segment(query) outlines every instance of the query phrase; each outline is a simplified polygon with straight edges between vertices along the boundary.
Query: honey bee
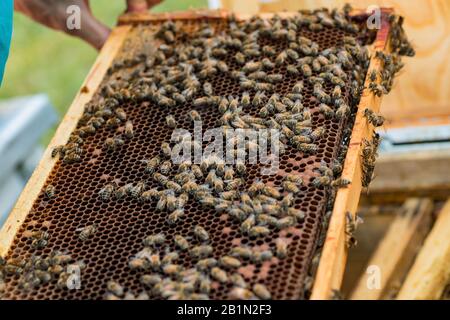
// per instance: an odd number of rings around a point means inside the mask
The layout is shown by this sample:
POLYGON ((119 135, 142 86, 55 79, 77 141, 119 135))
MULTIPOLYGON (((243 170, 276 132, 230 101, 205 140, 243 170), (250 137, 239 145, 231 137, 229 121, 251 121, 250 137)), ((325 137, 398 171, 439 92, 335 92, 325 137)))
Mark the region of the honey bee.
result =
POLYGON ((288 247, 289 243, 286 238, 278 238, 275 240, 276 252, 276 256, 281 259, 282 259, 286 258, 288 251, 288 247))
POLYGON ((102 201, 108 201, 111 197, 111 196, 114 192, 115 188, 115 185, 113 184, 107 184, 106 186, 99 190, 99 196, 102 201))
POLYGON ((346 242, 348 249, 357 245, 357 241, 354 236, 354 232, 355 232, 359 224, 363 222, 361 218, 356 215, 355 220, 350 212, 346 212, 346 235, 347 237, 346 242))
POLYGON ((383 125, 385 120, 383 116, 379 115, 378 115, 370 109, 367 109, 367 107, 364 111, 364 115, 367 119, 367 121, 373 125, 373 126, 378 127, 383 125))
POLYGON ((256 251, 252 252, 251 261, 254 263, 262 263, 262 262, 271 260, 273 258, 273 254, 272 251, 268 250, 263 250, 265 251, 256 251))
POLYGON ((65 152, 65 147, 62 145, 57 145, 59 146, 55 146, 52 150, 51 155, 52 158, 55 158, 57 155, 64 156, 65 152))
POLYGON ((190 245, 187 239, 184 237, 180 235, 175 235, 174 240, 175 246, 182 251, 184 251, 188 250, 190 245))
POLYGON ((264 55, 270 56, 274 56, 276 53, 276 51, 272 46, 266 45, 262 47, 262 51, 264 55))
POLYGON ((201 245, 191 248, 189 252, 192 257, 201 259, 206 257, 212 254, 213 250, 212 246, 208 245, 201 245))
POLYGON ((214 267, 218 264, 217 260, 213 258, 206 258, 198 261, 195 266, 200 271, 205 271, 214 267))
POLYGON ((254 214, 250 214, 243 222, 241 225, 241 228, 240 228, 243 233, 248 233, 253 226, 255 225, 256 219, 254 214))
POLYGON ((321 103, 319 107, 319 112, 320 112, 324 115, 325 119, 332 119, 335 115, 335 113, 333 109, 327 105, 323 103, 321 103))
POLYGON ((242 276, 238 273, 233 273, 229 278, 230 282, 235 286, 239 288, 247 288, 248 286, 246 282, 242 276))
POLYGON ((270 232, 270 231, 271 230, 264 226, 253 226, 255 227, 251 227, 248 233, 250 237, 263 237, 267 236, 270 232))
POLYGON ((287 210, 287 214, 292 217, 298 222, 299 222, 303 221, 305 217, 305 213, 301 210, 293 208, 288 208, 287 210))
POLYGON ((278 54, 275 60, 275 64, 276 66, 280 66, 284 64, 286 61, 288 57, 288 52, 287 54, 286 50, 284 50, 278 54))
POLYGON ((301 73, 300 72, 296 66, 291 64, 286 66, 286 71, 289 75, 293 76, 297 76, 301 73))
POLYGON ((179 258, 179 254, 175 251, 171 251, 173 252, 167 252, 161 260, 162 264, 168 264, 172 263, 178 259, 179 258))
POLYGON ((328 176, 320 176, 322 177, 317 177, 312 181, 312 185, 317 188, 324 186, 330 186, 331 182, 332 182, 330 177, 328 176))
POLYGON ((351 111, 349 106, 347 104, 343 103, 336 111, 335 115, 336 119, 340 120, 344 118, 348 115, 349 115, 351 111))
POLYGON ((245 288, 236 286, 238 287, 234 287, 230 292, 230 297, 231 299, 242 300, 253 300, 256 298, 253 292, 245 288))
POLYGON ((117 127, 121 124, 121 120, 120 119, 116 117, 112 117, 106 121, 106 127, 110 129, 113 129, 117 127))
POLYGON ((348 180, 343 178, 339 178, 331 182, 331 186, 333 187, 340 188, 344 188, 348 186, 348 185, 352 182, 348 180))
POLYGON ((48 242, 47 238, 43 237, 39 237, 32 240, 31 247, 34 249, 41 249, 47 246, 48 242))
POLYGON ((308 64, 304 64, 302 65, 301 65, 300 69, 302 73, 305 77, 310 77, 312 76, 312 72, 313 72, 311 68, 308 64))
POLYGON ((166 118, 166 123, 169 128, 173 128, 173 129, 177 127, 177 123, 175 119, 172 115, 168 115, 166 118))
POLYGON ((161 154, 165 157, 170 158, 171 156, 172 151, 170 147, 169 143, 163 142, 161 145, 161 154))
POLYGON ((122 108, 119 108, 115 109, 115 114, 118 119, 122 121, 126 121, 127 117, 127 116, 125 112, 122 108))
POLYGON ((228 282, 228 276, 226 272, 218 267, 215 267, 211 268, 211 277, 220 282, 220 283, 224 283, 228 282))
POLYGON ((116 151, 118 147, 122 146, 124 144, 124 140, 119 136, 117 136, 113 138, 107 138, 104 143, 105 147, 106 148, 108 152, 112 152, 116 151))
POLYGON ((153 246, 154 247, 162 245, 166 240, 166 237, 164 233, 157 233, 159 234, 154 234, 146 237, 143 241, 144 246, 149 247, 153 246))
POLYGON ((35 277, 40 280, 40 282, 44 284, 50 282, 52 278, 52 276, 49 272, 41 270, 35 270, 34 273, 35 277))
POLYGON ((298 82, 293 86, 292 91, 295 93, 301 93, 303 91, 304 85, 303 81, 300 81, 298 82))
POLYGON ((263 69, 270 70, 274 68, 275 66, 275 65, 270 59, 266 58, 265 58, 261 61, 261 65, 263 69))
POLYGON ((183 191, 182 186, 181 186, 177 183, 174 181, 168 181, 165 185, 167 188, 172 190, 177 193, 181 193, 179 192, 183 191))
POLYGON ((140 282, 144 285, 150 287, 162 282, 161 276, 154 274, 150 275, 142 275, 140 279, 140 282))
POLYGON ((209 235, 207 231, 202 227, 198 225, 196 226, 195 226, 193 230, 194 234, 200 241, 205 242, 209 240, 209 235))
POLYGON ((254 72, 260 69, 262 65, 261 62, 249 61, 243 66, 242 71, 248 73, 254 72))
POLYGON ((262 192, 264 194, 269 197, 276 198, 274 199, 278 199, 282 196, 281 195, 277 188, 266 185, 263 189, 262 192))
POLYGON ((133 258, 129 261, 128 265, 130 269, 135 270, 137 269, 146 270, 149 268, 150 268, 150 261, 144 258, 133 258))
POLYGON ((319 127, 317 128, 311 132, 310 136, 312 139, 313 140, 319 140, 325 133, 325 128, 323 127, 319 127))
POLYGON ((130 183, 118 188, 114 191, 114 197, 117 199, 121 199, 127 195, 129 194, 132 189, 133 185, 130 183))
MULTIPOLYGON (((211 282, 210 278, 205 276, 201 276, 199 282, 198 287, 200 292, 204 294, 208 294, 210 292, 211 288, 211 282)), ((201 298, 197 296, 198 297, 193 297, 197 300, 200 300, 201 298)), ((191 297, 192 299, 192 294, 191 297)))
POLYGON ((134 134, 133 124, 129 119, 125 124, 124 133, 125 137, 130 139, 131 138, 135 135, 134 134))
POLYGON ((172 168, 172 162, 168 160, 166 161, 164 161, 160 166, 160 172, 165 175, 169 174, 172 168))
POLYGON ((131 188, 129 193, 131 197, 135 199, 139 198, 139 197, 144 191, 146 187, 146 183, 143 181, 141 181, 137 183, 136 186, 135 186, 131 188))
POLYGON ((256 296, 263 300, 267 300, 271 299, 271 295, 267 287, 261 284, 254 284, 252 288, 253 291, 256 296))
POLYGON ((238 268, 241 266, 241 262, 236 258, 231 256, 222 256, 219 261, 222 266, 226 268, 238 268))
POLYGON ((152 174, 157 168, 160 165, 161 161, 160 157, 157 156, 149 160, 142 160, 142 162, 146 164, 145 172, 148 173, 152 174))
POLYGON ((90 225, 76 229, 77 232, 79 232, 79 238, 81 241, 85 241, 87 240, 94 235, 97 231, 97 225, 95 224, 91 225, 90 225))
POLYGON ((169 225, 173 225, 177 223, 178 221, 184 217, 184 209, 180 209, 182 208, 174 210, 172 213, 169 214, 167 218, 167 222, 169 225))
POLYGON ((191 110, 189 113, 190 118, 193 122, 196 121, 201 121, 201 117, 199 113, 195 110, 191 110))
MULTIPOLYGON (((203 87, 203 89, 204 93, 208 96, 212 96, 213 94, 213 88, 211 83, 209 82, 204 82, 203 87)), ((206 100, 209 101, 209 99, 206 100)), ((195 103, 194 104, 195 106, 195 103)))
POLYGON ((52 185, 47 185, 47 186, 44 191, 44 194, 47 199, 51 199, 55 196, 56 188, 52 185))
POLYGON ((124 288, 118 283, 114 281, 111 280, 107 282, 107 290, 117 296, 120 297, 124 295, 124 288))
POLYGON ((249 105, 251 100, 250 101, 250 96, 248 92, 247 91, 242 94, 241 103, 243 106, 247 106, 249 105))

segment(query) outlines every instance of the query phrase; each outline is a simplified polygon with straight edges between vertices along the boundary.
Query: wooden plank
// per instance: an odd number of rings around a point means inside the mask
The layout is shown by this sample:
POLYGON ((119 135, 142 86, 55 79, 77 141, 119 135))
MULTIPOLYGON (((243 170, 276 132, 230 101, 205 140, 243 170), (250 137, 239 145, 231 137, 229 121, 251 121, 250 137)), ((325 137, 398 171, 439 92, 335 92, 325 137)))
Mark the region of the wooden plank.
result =
POLYGON ((107 70, 121 46, 124 39, 131 27, 129 26, 122 26, 114 29, 101 51, 90 71, 82 86, 48 146, 41 160, 16 203, 7 220, 0 231, 0 256, 5 256, 20 226, 31 209, 33 204, 55 164, 57 160, 51 157, 51 151, 56 145, 66 144, 71 132, 75 129, 76 125, 84 110, 84 105, 91 100, 94 93, 101 82, 107 70))
POLYGON ((409 196, 421 196, 428 197, 438 200, 445 200, 450 197, 450 175, 442 173, 448 171, 448 166, 450 162, 450 150, 438 150, 434 151, 428 151, 397 154, 399 155, 380 156, 377 162, 375 172, 375 178, 372 183, 368 194, 363 197, 362 203, 366 204, 385 203, 391 203, 404 201, 409 196))
POLYGON ((367 284, 369 275, 364 272, 361 276, 350 298, 356 300, 375 300, 387 298, 396 283, 401 283, 413 261, 418 249, 422 243, 430 227, 433 204, 430 199, 411 198, 407 200, 391 225, 369 261, 366 268, 370 266, 375 266, 379 268, 380 274, 380 288, 369 288, 367 284))
POLYGON ((220 9, 216 10, 211 10, 199 9, 197 10, 191 10, 175 12, 155 13, 146 12, 140 13, 126 13, 120 16, 118 20, 118 25, 126 25, 146 22, 168 20, 175 20, 198 19, 206 18, 211 19, 222 19, 228 16, 229 13, 228 10, 224 10, 220 9))
POLYGON ((450 226, 450 200, 448 200, 440 212, 436 221, 431 231, 427 237, 416 259, 403 284, 397 297, 400 300, 410 300, 439 299, 445 287, 449 283, 450 277, 450 238, 449 234, 450 226))
MULTIPOLYGON (((347 257, 346 238, 345 230, 347 212, 349 212, 354 216, 357 208, 362 188, 361 153, 364 140, 366 139, 370 140, 373 133, 373 127, 369 125, 363 114, 366 108, 379 112, 381 102, 381 98, 374 95, 368 88, 370 79, 367 78, 359 106, 342 174, 343 178, 352 181, 348 188, 341 188, 337 193, 335 202, 332 214, 313 289, 311 299, 329 299, 333 289, 339 289, 341 286, 347 257)), ((383 51, 388 52, 389 48, 386 43, 389 31, 388 26, 384 25, 385 29, 380 30, 377 39, 374 44, 372 51, 383 51)), ((379 59, 372 59, 369 68, 369 72, 374 69, 378 72, 383 69, 379 59)))

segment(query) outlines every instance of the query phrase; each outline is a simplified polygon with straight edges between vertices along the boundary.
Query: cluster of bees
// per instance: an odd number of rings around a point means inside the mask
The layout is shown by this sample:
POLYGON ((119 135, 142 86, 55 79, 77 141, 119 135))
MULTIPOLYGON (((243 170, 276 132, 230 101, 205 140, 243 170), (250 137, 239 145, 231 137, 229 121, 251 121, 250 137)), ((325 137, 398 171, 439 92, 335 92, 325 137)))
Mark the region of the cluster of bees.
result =
POLYGON ((0 257, 0 296, 5 288, 5 280, 8 278, 19 277, 19 287, 25 291, 29 291, 37 288, 41 286, 52 282, 56 282, 56 286, 61 289, 67 288, 69 278, 72 274, 67 270, 68 265, 77 266, 81 270, 85 268, 85 265, 83 261, 74 261, 71 255, 58 251, 53 251, 46 257, 34 255, 28 259, 14 258, 5 260, 0 257))
POLYGON ((373 178, 375 166, 375 162, 378 155, 377 151, 380 143, 381 139, 378 133, 374 132, 373 136, 371 141, 364 139, 363 143, 362 156, 361 155, 362 161, 362 186, 367 188, 372 180, 373 178))
POLYGON ((395 75, 402 69, 404 65, 402 61, 401 56, 413 57, 415 54, 415 50, 407 38, 402 26, 403 18, 395 15, 390 15, 389 18, 391 35, 390 40, 391 54, 385 53, 381 51, 376 52, 376 57, 383 63, 383 70, 378 74, 374 70, 370 72, 370 78, 369 89, 376 95, 380 97, 384 94, 388 94, 392 89, 394 81, 395 75), (380 80, 380 83, 377 82, 379 76, 380 80))
MULTIPOLYGON (((338 47, 320 48, 319 44, 305 36, 301 31, 317 32, 335 27, 355 36, 360 27, 347 18, 350 8, 346 6, 343 11, 321 9, 313 11, 302 11, 290 18, 275 16, 268 20, 255 17, 239 23, 232 15, 228 20, 227 28, 220 32, 206 22, 194 32, 188 33, 177 23, 167 20, 155 34, 161 45, 150 55, 143 54, 114 63, 108 71, 108 82, 102 88, 97 101, 88 103, 76 129, 66 145, 57 146, 51 154, 69 164, 82 160, 85 140, 104 126, 114 134, 102 143, 107 152, 114 152, 134 137, 133 123, 127 115, 123 105, 149 103, 169 111, 165 122, 170 129, 178 128, 185 119, 177 119, 169 112, 172 108, 189 104, 193 107, 186 115, 192 123, 202 120, 199 110, 208 107, 218 111, 217 125, 224 129, 277 129, 280 133, 280 154, 290 147, 306 156, 319 152, 319 142, 327 135, 326 128, 313 123, 313 112, 318 111, 326 119, 345 124, 354 112, 362 90, 369 63, 369 51, 352 36, 344 36, 338 47), (241 94, 219 96, 213 84, 216 76, 229 77, 239 84, 241 94), (301 77, 284 96, 277 93, 277 86, 288 77, 301 77), (304 105, 304 96, 311 94, 318 107, 312 110, 304 105), (281 50, 266 43, 274 42, 286 45, 281 50), (133 69, 130 73, 113 76, 124 69, 133 69), (240 69, 231 70, 230 57, 240 69), (249 114, 257 108, 257 116, 249 114)), ((345 151, 331 164, 322 162, 308 182, 294 173, 285 175, 279 188, 257 179, 250 184, 246 180, 247 175, 245 162, 227 164, 215 155, 203 158, 201 163, 193 164, 189 160, 176 165, 171 161, 172 149, 188 144, 188 148, 202 147, 182 136, 161 144, 158 156, 142 160, 143 176, 140 182, 121 185, 117 182, 109 183, 99 190, 98 197, 103 201, 115 201, 127 198, 135 199, 142 203, 154 201, 157 210, 167 212, 166 223, 171 226, 183 220, 187 201, 194 201, 221 214, 225 213, 235 221, 243 237, 263 240, 282 230, 299 224, 305 219, 305 212, 296 208, 295 200, 303 187, 325 188, 331 193, 352 183, 340 177, 345 151)), ((146 272, 139 279, 146 289, 137 295, 128 291, 119 283, 111 280, 107 284, 105 299, 147 299, 151 297, 170 299, 208 299, 211 292, 221 284, 233 284, 229 296, 236 299, 270 299, 272 295, 264 284, 249 285, 237 269, 247 263, 260 264, 275 258, 282 259, 288 256, 291 238, 276 237, 266 250, 248 246, 232 246, 229 253, 219 257, 215 254, 208 231, 197 225, 193 231, 195 239, 181 235, 172 236, 172 245, 164 234, 154 234, 144 239, 144 248, 129 260, 129 269, 146 272), (192 259, 192 267, 188 268, 177 262, 183 252, 192 259)), ((386 69, 381 75, 383 88, 369 88, 386 91, 392 86, 391 77, 402 68, 396 57, 378 54, 386 69)), ((363 154, 363 179, 370 183, 376 155, 377 138, 365 143, 363 154)), ((90 225, 77 229, 80 241, 86 241, 95 235, 98 226, 90 225)), ((47 245, 48 233, 32 234, 36 248, 47 245)), ((365 115, 374 126, 382 125, 383 118, 368 110, 365 115)), ((49 200, 55 196, 54 186, 48 186, 43 192, 49 200)), ((398 46, 400 52, 408 51, 403 40, 398 46)), ((245 150, 236 149, 235 155, 245 158, 245 150)), ((258 144, 247 142, 246 149, 258 148, 258 144)), ((50 279, 55 278, 49 270, 34 269, 50 273, 50 279)), ((311 287, 312 277, 304 284, 311 287)))
MULTIPOLYGON (((150 235, 143 240, 144 248, 129 260, 129 268, 146 273, 140 275, 140 282, 146 288, 137 297, 128 291, 120 284, 112 280, 107 283, 107 291, 104 298, 108 300, 131 299, 147 299, 152 296, 172 300, 182 299, 207 300, 211 291, 219 284, 233 284, 228 297, 235 299, 262 299, 266 300, 272 297, 265 284, 257 283, 251 286, 237 270, 246 260, 256 263, 271 260, 274 254, 270 249, 265 250, 253 248, 246 246, 239 246, 231 248, 229 254, 223 256, 218 259, 213 258, 214 248, 209 244, 210 237, 207 231, 201 226, 195 226, 193 230, 195 244, 187 238, 178 234, 173 236, 173 246, 176 250, 171 250, 167 244, 168 240, 164 233, 150 235), (187 268, 177 262, 182 252, 186 252, 193 260, 193 267, 187 268)), ((275 255, 281 259, 287 257, 288 238, 277 238, 275 255)))

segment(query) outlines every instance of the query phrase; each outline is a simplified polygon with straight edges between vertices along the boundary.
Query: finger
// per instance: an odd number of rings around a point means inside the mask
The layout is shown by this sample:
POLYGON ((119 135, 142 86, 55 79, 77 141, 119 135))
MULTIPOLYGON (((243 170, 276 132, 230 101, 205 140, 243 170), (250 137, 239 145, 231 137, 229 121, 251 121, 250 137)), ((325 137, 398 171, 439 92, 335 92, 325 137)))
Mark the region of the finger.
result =
POLYGON ((127 8, 126 12, 146 12, 148 9, 148 5, 146 0, 127 0, 127 8))
POLYGON ((147 0, 147 5, 149 9, 161 3, 163 1, 161 0, 147 0))
POLYGON ((110 33, 110 29, 94 17, 91 13, 86 11, 81 17, 81 29, 68 30, 69 34, 76 36, 82 39, 87 42, 91 45, 98 50, 100 50, 107 39, 110 33))

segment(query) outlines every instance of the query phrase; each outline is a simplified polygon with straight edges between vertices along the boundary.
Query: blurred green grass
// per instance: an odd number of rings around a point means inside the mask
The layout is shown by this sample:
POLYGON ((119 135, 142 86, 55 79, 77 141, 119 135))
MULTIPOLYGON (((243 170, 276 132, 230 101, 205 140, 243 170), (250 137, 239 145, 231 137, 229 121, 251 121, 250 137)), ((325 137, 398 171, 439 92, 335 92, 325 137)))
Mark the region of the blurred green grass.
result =
MULTIPOLYGON (((21 14, 14 13, 14 27, 10 53, 0 93, 0 99, 42 93, 46 93, 61 117, 63 116, 81 85, 97 55, 96 51, 87 44, 80 40, 52 30, 37 24, 21 14)), ((97 0, 91 2, 91 8, 97 18, 110 27, 114 26, 118 17, 125 9, 125 1, 97 0)), ((152 10, 156 12, 162 12, 207 7, 207 0, 166 0, 152 10)), ((46 145, 49 141, 54 132, 54 128, 43 138, 42 143, 46 145)))

